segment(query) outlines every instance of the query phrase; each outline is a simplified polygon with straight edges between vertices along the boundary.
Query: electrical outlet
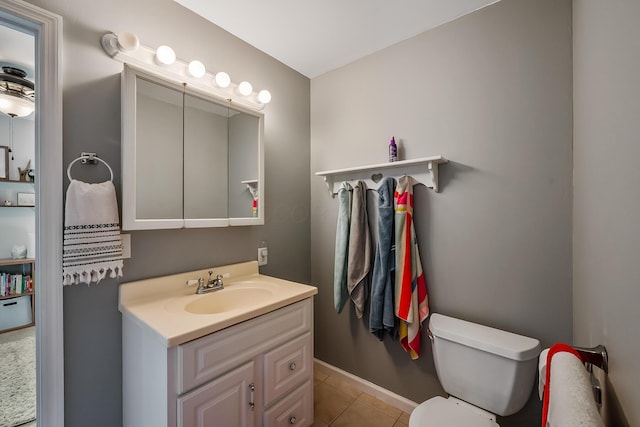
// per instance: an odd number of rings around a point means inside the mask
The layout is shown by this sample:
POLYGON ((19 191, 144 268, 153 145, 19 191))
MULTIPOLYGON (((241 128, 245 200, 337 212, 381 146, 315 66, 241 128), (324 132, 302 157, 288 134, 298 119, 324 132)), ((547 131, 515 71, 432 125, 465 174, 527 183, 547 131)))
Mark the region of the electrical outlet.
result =
POLYGON ((260 266, 267 265, 268 259, 268 250, 266 246, 264 247, 259 247, 258 250, 258 265, 260 266))

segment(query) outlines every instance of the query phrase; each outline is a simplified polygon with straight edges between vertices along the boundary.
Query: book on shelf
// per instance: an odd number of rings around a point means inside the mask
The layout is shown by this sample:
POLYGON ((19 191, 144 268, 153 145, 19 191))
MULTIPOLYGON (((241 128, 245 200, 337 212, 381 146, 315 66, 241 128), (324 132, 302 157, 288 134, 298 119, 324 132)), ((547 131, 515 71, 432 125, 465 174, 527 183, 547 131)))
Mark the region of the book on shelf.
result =
POLYGON ((33 281, 30 275, 4 273, 0 273, 0 297, 11 296, 16 296, 33 291, 33 281))

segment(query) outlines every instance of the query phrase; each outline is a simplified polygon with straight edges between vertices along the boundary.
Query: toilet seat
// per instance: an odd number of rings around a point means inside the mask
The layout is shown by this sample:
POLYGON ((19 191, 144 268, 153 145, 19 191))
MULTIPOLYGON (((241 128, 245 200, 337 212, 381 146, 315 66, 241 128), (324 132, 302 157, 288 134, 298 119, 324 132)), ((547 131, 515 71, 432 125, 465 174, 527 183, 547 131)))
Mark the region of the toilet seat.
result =
POLYGON ((424 402, 417 406, 410 416, 409 427, 449 427, 453 426, 468 427, 500 427, 495 421, 488 417, 487 413, 479 408, 470 409, 471 405, 453 398, 445 398, 438 396, 424 402))

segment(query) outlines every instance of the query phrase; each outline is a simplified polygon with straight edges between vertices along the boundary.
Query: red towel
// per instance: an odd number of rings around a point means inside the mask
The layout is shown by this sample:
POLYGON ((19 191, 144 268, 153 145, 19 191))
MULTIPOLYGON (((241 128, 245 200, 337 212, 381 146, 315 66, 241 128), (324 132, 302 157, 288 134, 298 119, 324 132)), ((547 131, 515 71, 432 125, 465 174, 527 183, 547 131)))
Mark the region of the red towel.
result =
POLYGON ((395 314, 400 320, 399 330, 400 342, 402 346, 410 355, 412 359, 418 359, 420 351, 421 324, 428 317, 429 313, 426 281, 422 269, 413 221, 413 181, 411 177, 406 176, 399 179, 395 194, 395 240, 396 244, 395 297, 395 314))

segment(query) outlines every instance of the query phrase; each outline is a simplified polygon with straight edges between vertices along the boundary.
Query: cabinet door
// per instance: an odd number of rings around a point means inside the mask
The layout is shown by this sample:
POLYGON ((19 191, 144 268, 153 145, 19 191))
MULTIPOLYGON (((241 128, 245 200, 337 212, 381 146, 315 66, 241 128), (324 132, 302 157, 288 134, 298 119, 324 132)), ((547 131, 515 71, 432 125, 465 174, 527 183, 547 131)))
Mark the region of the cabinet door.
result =
POLYGON ((255 423, 254 379, 255 363, 251 361, 224 375, 178 398, 177 407, 178 427, 227 427, 236 426, 253 427, 255 423))

